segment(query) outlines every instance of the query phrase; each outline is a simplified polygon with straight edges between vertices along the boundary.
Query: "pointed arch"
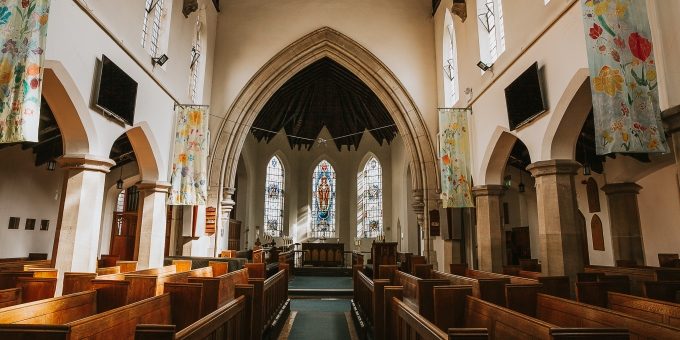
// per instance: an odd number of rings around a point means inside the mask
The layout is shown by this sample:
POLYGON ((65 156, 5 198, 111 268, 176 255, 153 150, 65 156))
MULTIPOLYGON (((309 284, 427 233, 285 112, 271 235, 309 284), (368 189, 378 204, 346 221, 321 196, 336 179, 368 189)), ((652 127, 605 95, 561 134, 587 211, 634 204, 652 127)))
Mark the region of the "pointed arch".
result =
POLYGON ((374 55, 352 39, 328 27, 324 27, 314 31, 288 46, 272 58, 255 74, 241 91, 226 113, 217 131, 210 162, 210 192, 219 191, 221 201, 222 189, 234 186, 237 161, 250 127, 261 109, 276 91, 289 79, 310 64, 322 58, 330 58, 356 75, 379 97, 392 116, 402 137, 413 168, 413 188, 417 193, 418 201, 425 197, 422 207, 427 208, 427 198, 435 196, 438 185, 438 176, 436 176, 435 153, 433 144, 421 114, 415 103, 396 76, 374 55))
POLYGON ((265 173, 264 212, 264 219, 263 223, 265 233, 273 237, 278 237, 282 236, 283 230, 285 199, 285 181, 286 171, 280 157, 275 153, 268 161, 265 173))
POLYGON ((357 217, 356 238, 375 238, 383 233, 383 199, 382 166, 378 158, 370 152, 364 157, 367 158, 359 168, 357 172, 357 217))
POLYGON ((488 185, 498 185, 502 184, 506 165, 509 156, 515 143, 519 138, 511 133, 506 128, 498 126, 494 132, 485 154, 482 164, 479 181, 477 185, 485 184, 488 185))
POLYGON ((126 132, 135 154, 137 161, 141 178, 143 182, 155 182, 163 180, 163 182, 167 178, 160 178, 160 174, 165 173, 160 167, 161 162, 158 158, 161 154, 150 127, 147 122, 140 122, 126 132))

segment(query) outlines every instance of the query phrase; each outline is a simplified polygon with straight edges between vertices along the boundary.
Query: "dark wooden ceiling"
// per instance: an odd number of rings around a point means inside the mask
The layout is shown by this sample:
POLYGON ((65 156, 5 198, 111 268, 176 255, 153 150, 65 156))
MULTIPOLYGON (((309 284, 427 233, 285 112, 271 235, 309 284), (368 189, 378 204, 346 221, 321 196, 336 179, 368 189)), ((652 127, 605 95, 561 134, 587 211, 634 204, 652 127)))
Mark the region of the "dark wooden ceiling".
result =
POLYGON ((378 97, 372 92, 370 88, 351 72, 331 59, 324 58, 308 66, 290 79, 270 98, 254 121, 251 131, 258 140, 270 141, 279 130, 284 129, 291 147, 302 147, 311 148, 324 126, 328 129, 338 149, 351 146, 358 148, 364 130, 368 130, 381 144, 386 141, 390 143, 397 134, 397 130, 389 113, 378 97))

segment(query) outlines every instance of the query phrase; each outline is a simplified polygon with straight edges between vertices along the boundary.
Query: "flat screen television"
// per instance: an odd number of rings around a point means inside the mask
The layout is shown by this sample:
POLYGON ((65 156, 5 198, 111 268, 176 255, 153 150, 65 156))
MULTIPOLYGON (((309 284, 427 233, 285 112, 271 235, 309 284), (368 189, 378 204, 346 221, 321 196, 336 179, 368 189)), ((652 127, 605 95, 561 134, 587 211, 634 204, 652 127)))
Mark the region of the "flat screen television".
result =
POLYGON ((546 111, 541 88, 538 65, 535 62, 505 89, 505 95, 510 129, 513 130, 526 124, 535 118, 540 114, 546 111))
POLYGON ((95 105, 106 113, 130 125, 133 125, 138 84, 131 77, 104 55, 102 55, 99 71, 99 81, 95 105))

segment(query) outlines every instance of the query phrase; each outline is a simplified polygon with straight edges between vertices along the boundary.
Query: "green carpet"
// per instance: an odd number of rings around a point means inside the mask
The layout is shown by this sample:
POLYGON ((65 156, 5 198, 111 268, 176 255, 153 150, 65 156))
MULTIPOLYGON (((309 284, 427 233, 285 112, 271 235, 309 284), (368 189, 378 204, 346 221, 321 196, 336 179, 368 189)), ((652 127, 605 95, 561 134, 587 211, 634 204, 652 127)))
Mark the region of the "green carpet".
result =
POLYGON ((295 276, 289 283, 289 289, 352 289, 352 277, 332 277, 310 276, 295 276))
POLYGON ((342 340, 350 339, 350 335, 345 312, 350 311, 350 304, 349 300, 331 300, 309 299, 293 299, 291 302, 291 311, 297 312, 292 328, 287 339, 303 340, 307 339, 342 340))

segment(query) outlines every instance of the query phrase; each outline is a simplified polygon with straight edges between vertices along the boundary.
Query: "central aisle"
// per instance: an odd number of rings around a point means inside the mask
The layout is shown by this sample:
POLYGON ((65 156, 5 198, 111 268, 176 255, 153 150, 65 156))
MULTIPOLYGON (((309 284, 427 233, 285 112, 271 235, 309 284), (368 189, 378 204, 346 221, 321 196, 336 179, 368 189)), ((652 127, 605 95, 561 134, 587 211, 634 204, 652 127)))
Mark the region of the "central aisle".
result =
POLYGON ((291 316, 288 321, 289 323, 281 333, 279 340, 293 339, 298 340, 313 339, 336 340, 348 340, 357 338, 353 328, 350 313, 350 301, 346 299, 293 299, 291 302, 291 316))

